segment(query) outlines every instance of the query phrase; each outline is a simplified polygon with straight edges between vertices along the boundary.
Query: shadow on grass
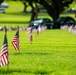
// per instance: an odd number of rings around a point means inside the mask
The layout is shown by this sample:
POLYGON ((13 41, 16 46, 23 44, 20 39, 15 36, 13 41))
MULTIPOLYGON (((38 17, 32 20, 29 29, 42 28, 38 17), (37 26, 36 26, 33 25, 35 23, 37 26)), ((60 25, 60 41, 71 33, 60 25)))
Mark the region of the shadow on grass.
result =
POLYGON ((11 70, 11 68, 9 71, 5 70, 7 71, 3 70, 0 70, 0 75, 2 74, 3 75, 7 75, 15 73, 32 73, 29 71, 26 72, 25 70, 15 69, 11 70))
POLYGON ((44 75, 53 74, 51 73, 55 72, 55 70, 51 71, 39 70, 41 71, 37 71, 33 73, 35 74, 38 75, 36 74, 44 75))
POLYGON ((15 13, 12 12, 10 13, 6 13, 4 14, 11 15, 17 15, 15 16, 20 15, 22 16, 29 15, 31 14, 27 12, 28 13, 18 12, 13 12, 15 13))
POLYGON ((18 52, 13 54, 14 55, 20 55, 27 54, 27 55, 31 54, 32 56, 32 54, 39 55, 49 55, 47 54, 52 55, 55 53, 50 52, 52 53, 49 53, 45 52, 47 53, 43 52, 45 53, 39 52, 35 53, 37 52, 18 52))
POLYGON ((52 73, 56 71, 52 70, 54 71, 42 71, 44 70, 40 71, 37 71, 37 70, 34 72, 33 72, 30 70, 27 69, 25 70, 16 69, 18 70, 13 69, 15 70, 4 71, 6 70, 0 70, 0 75, 10 75, 11 73, 11 75, 15 73, 20 73, 18 74, 22 73, 20 74, 25 73, 34 74, 38 75, 37 74, 43 75, 47 75, 52 73))
POLYGON ((28 24, 30 22, 28 21, 20 21, 22 22, 18 21, 0 21, 0 23, 7 24, 28 24))

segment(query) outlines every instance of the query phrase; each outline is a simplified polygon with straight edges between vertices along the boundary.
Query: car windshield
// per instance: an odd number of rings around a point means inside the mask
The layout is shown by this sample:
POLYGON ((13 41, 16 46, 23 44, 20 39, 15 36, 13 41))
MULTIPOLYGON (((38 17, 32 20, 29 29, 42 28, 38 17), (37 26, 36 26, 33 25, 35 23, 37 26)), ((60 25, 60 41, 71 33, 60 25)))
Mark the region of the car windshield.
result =
POLYGON ((42 23, 42 19, 38 20, 35 20, 34 23, 42 23))
POLYGON ((44 22, 51 22, 51 20, 49 19, 44 19, 44 22))
POLYGON ((58 18, 57 21, 58 22, 64 21, 66 19, 62 17, 60 18, 58 18))

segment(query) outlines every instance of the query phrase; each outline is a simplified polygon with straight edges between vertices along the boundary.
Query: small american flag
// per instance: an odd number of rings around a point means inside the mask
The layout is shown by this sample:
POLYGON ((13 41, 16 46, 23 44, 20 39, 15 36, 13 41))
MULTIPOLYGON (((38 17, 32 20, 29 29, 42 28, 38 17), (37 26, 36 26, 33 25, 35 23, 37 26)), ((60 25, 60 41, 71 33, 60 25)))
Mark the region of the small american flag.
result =
POLYGON ((39 30, 37 28, 36 30, 36 35, 38 35, 39 34, 39 30))
POLYGON ((33 40, 32 37, 32 33, 30 33, 29 41, 31 44, 33 40))
POLYGON ((9 63, 8 58, 8 47, 6 34, 5 32, 4 41, 1 49, 0 58, 0 67, 4 66, 9 63))
POLYGON ((19 48, 19 31, 18 29, 12 41, 12 44, 16 51, 17 50, 18 52, 19 48))

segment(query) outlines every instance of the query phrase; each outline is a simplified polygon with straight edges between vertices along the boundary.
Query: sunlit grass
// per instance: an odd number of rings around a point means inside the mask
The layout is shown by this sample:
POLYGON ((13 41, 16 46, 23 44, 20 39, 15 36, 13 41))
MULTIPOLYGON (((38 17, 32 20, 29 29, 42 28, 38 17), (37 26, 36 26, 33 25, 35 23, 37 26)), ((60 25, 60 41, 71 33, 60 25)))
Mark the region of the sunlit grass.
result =
MULTIPOLYGON (((40 36, 36 36, 34 32, 33 35, 33 42, 31 45, 28 40, 29 34, 26 33, 26 31, 21 31, 20 34, 20 52, 15 51, 11 43, 11 41, 13 38, 16 32, 17 31, 7 32, 8 43, 9 59, 10 63, 9 64, 9 70, 8 74, 11 75, 17 75, 15 74, 20 75, 22 74, 27 75, 34 75, 38 74, 39 75, 39 74, 48 75, 71 75, 71 74, 75 75, 76 74, 75 70, 76 72, 76 59, 75 61, 76 57, 76 35, 73 34, 65 30, 47 30, 42 32, 38 35, 40 36)), ((7 70, 7 66, 5 66, 0 68, 0 74, 6 74, 7 70)), ((1 36, 3 37, 0 37, 1 40, 0 41, 0 47, 3 45, 1 45, 3 41, 4 31, 3 33, 1 30, 0 35, 1 36)))
MULTIPOLYGON (((33 42, 31 45, 28 40, 29 40, 29 33, 28 35, 26 31, 20 31, 20 52, 15 51, 11 43, 12 40, 16 32, 17 31, 10 31, 12 32, 7 31, 8 46, 9 56, 9 71, 7 71, 7 66, 1 67, 0 68, 0 75, 7 75, 5 74, 10 75, 76 75, 76 35, 72 34, 73 33, 66 31, 68 30, 53 29, 49 29, 51 30, 46 30, 40 33, 39 34, 38 36, 33 33, 33 42)), ((8 9, 6 9, 6 13, 5 14, 1 13, 0 14, 0 26, 5 26, 5 24, 8 28, 8 26, 17 27, 18 25, 21 26, 21 25, 25 26, 26 24, 26 27, 29 23, 30 18, 31 14, 30 13, 24 14, 26 13, 22 13, 23 5, 20 3, 21 4, 17 5, 17 9, 19 6, 19 9, 17 12, 16 8, 13 10, 10 9, 14 7, 13 6, 14 2, 12 3, 11 3, 8 9), (21 9, 20 9, 19 5, 21 5, 21 9)), ((2 47, 3 40, 4 36, 4 32, 2 31, 0 31, 0 47, 2 47)), ((48 17, 50 18, 47 13, 39 13, 39 16, 37 17, 48 17)), ((66 14, 68 17, 69 15, 73 17, 75 15, 66 14)))

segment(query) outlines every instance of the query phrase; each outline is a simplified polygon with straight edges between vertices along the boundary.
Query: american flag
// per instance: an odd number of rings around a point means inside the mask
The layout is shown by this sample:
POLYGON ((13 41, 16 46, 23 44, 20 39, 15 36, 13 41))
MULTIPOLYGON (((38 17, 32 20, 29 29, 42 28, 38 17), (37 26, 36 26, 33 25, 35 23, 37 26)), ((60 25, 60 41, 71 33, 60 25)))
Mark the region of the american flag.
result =
POLYGON ((33 40, 32 37, 32 33, 30 33, 29 41, 31 44, 33 40))
POLYGON ((16 51, 17 50, 18 52, 19 48, 19 31, 18 29, 12 41, 12 44, 16 51))
POLYGON ((38 35, 39 34, 39 30, 37 28, 36 30, 36 35, 38 35))
POLYGON ((8 58, 8 47, 6 34, 5 32, 4 41, 1 49, 0 58, 0 67, 4 66, 9 63, 8 58))

